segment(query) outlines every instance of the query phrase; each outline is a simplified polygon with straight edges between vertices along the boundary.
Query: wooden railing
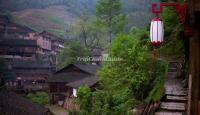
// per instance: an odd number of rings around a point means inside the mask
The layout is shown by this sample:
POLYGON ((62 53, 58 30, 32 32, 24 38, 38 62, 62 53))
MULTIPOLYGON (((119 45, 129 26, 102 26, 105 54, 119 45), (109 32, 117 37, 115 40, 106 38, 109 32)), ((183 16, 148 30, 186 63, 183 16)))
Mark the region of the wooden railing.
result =
POLYGON ((76 98, 74 97, 72 98, 66 98, 65 102, 64 103, 64 108, 70 111, 71 111, 75 112, 80 111, 80 106, 75 102, 76 98))

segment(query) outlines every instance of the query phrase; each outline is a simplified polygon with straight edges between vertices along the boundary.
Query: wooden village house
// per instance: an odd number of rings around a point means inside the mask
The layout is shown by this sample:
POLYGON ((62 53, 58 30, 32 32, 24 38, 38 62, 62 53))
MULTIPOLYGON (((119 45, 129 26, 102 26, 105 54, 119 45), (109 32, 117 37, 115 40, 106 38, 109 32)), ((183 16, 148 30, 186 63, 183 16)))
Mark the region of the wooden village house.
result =
MULTIPOLYGON (((8 39, 12 41, 14 38, 18 43, 21 39, 21 41, 26 40, 26 41, 31 40, 36 42, 37 46, 38 46, 36 50, 37 50, 37 55, 42 55, 48 57, 50 56, 48 55, 58 55, 64 47, 64 44, 65 40, 54 35, 46 31, 44 31, 40 33, 38 33, 31 29, 25 26, 22 26, 14 23, 10 21, 8 17, 6 16, 0 15, 0 39, 8 39)), ((26 45, 29 46, 29 44, 26 45)), ((0 41, 3 42, 5 41, 0 41)))
POLYGON ((16 88, 20 89, 24 91, 31 91, 48 90, 48 87, 46 83, 47 78, 49 77, 52 72, 51 66, 50 63, 45 62, 33 61, 19 61, 17 62, 13 62, 11 66, 11 68, 15 76, 15 81, 10 81, 7 82, 7 86, 11 87, 12 88, 16 88))
POLYGON ((20 25, 12 22, 11 21, 8 17, 9 16, 1 15, 0 16, 0 36, 3 37, 1 36, 8 37, 19 38, 23 39, 28 33, 36 33, 35 31, 25 26, 20 25))
POLYGON ((18 59, 27 60, 27 59, 34 60, 38 52, 37 53, 38 46, 36 42, 37 41, 31 40, 18 39, 8 38, 1 38, 0 41, 0 57, 8 60, 18 59))
POLYGON ((57 56, 61 51, 64 47, 64 44, 65 40, 45 31, 41 33, 38 33, 31 29, 25 26, 22 26, 18 24, 16 24, 10 21, 8 17, 3 15, 0 15, 0 58, 6 61, 7 66, 9 71, 8 70, 8 74, 6 77, 6 83, 9 87, 14 88, 19 88, 19 86, 21 90, 44 90, 47 88, 46 85, 46 79, 50 76, 51 72, 56 70, 57 60, 57 56))
POLYGON ((45 39, 50 39, 51 41, 51 45, 52 53, 57 55, 58 54, 59 54, 64 47, 64 42, 66 41, 62 38, 56 36, 46 31, 44 31, 39 34, 45 39))
POLYGON ((75 97, 77 96, 77 89, 81 86, 86 85, 92 88, 94 88, 96 84, 97 86, 98 81, 98 77, 96 77, 96 73, 100 68, 101 67, 97 65, 93 65, 75 64, 71 64, 58 71, 50 77, 49 78, 47 81, 49 85, 49 91, 52 97, 52 101, 53 103, 57 103, 59 101, 64 101, 66 98, 75 97))

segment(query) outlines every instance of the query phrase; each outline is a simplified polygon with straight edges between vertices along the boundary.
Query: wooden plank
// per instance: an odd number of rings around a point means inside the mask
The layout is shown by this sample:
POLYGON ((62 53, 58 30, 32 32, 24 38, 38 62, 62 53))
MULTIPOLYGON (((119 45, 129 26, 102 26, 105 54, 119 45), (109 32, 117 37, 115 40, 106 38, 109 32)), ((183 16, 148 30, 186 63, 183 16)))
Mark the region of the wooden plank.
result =
POLYGON ((186 96, 167 96, 166 99, 167 102, 186 102, 187 100, 186 96))
POLYGON ((164 111, 162 112, 161 110, 160 112, 156 112, 155 115, 183 115, 183 113, 181 112, 168 112, 164 111))
POLYGON ((187 96, 187 91, 175 91, 171 90, 173 91, 168 91, 164 92, 167 94, 165 95, 176 96, 187 96))
POLYGON ((192 81, 192 75, 190 73, 189 78, 188 91, 188 101, 187 106, 188 104, 187 109, 187 115, 191 115, 190 114, 191 107, 190 109, 191 105, 191 95, 192 81))
POLYGON ((195 0, 194 3, 194 11, 200 11, 200 1, 199 0, 195 0))
POLYGON ((171 111, 177 111, 175 112, 185 111, 186 110, 185 107, 185 103, 181 103, 169 102, 162 102, 160 108, 164 110, 171 111))
POLYGON ((168 72, 177 72, 177 68, 170 68, 169 67, 168 72))

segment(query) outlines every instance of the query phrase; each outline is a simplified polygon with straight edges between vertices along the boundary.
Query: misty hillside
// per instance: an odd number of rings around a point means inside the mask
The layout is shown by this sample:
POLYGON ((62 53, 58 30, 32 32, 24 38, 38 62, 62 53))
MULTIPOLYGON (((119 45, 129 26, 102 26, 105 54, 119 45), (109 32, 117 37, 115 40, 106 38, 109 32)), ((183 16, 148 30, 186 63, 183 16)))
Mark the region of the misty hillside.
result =
MULTIPOLYGON (((37 31, 47 30, 48 31, 52 33, 56 34, 60 36, 64 36, 66 30, 75 20, 79 18, 79 17, 83 12, 87 12, 87 14, 91 16, 95 15, 95 7, 98 0, 13 0, 0 0, 0 8, 2 12, 9 12, 13 17, 15 22, 25 25, 37 31)), ((128 15, 128 26, 129 28, 134 27, 143 27, 148 24, 151 16, 149 0, 122 0, 122 11, 123 13, 128 15)))

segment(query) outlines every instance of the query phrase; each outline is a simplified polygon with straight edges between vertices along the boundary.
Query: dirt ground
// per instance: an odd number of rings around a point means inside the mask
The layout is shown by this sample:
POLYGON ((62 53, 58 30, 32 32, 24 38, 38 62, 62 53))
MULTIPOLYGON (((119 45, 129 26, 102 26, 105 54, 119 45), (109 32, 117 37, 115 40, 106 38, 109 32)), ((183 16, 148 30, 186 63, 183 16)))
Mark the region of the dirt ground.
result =
POLYGON ((47 108, 49 108, 52 113, 56 115, 68 115, 68 111, 65 109, 56 105, 50 105, 52 106, 47 106, 47 108))

